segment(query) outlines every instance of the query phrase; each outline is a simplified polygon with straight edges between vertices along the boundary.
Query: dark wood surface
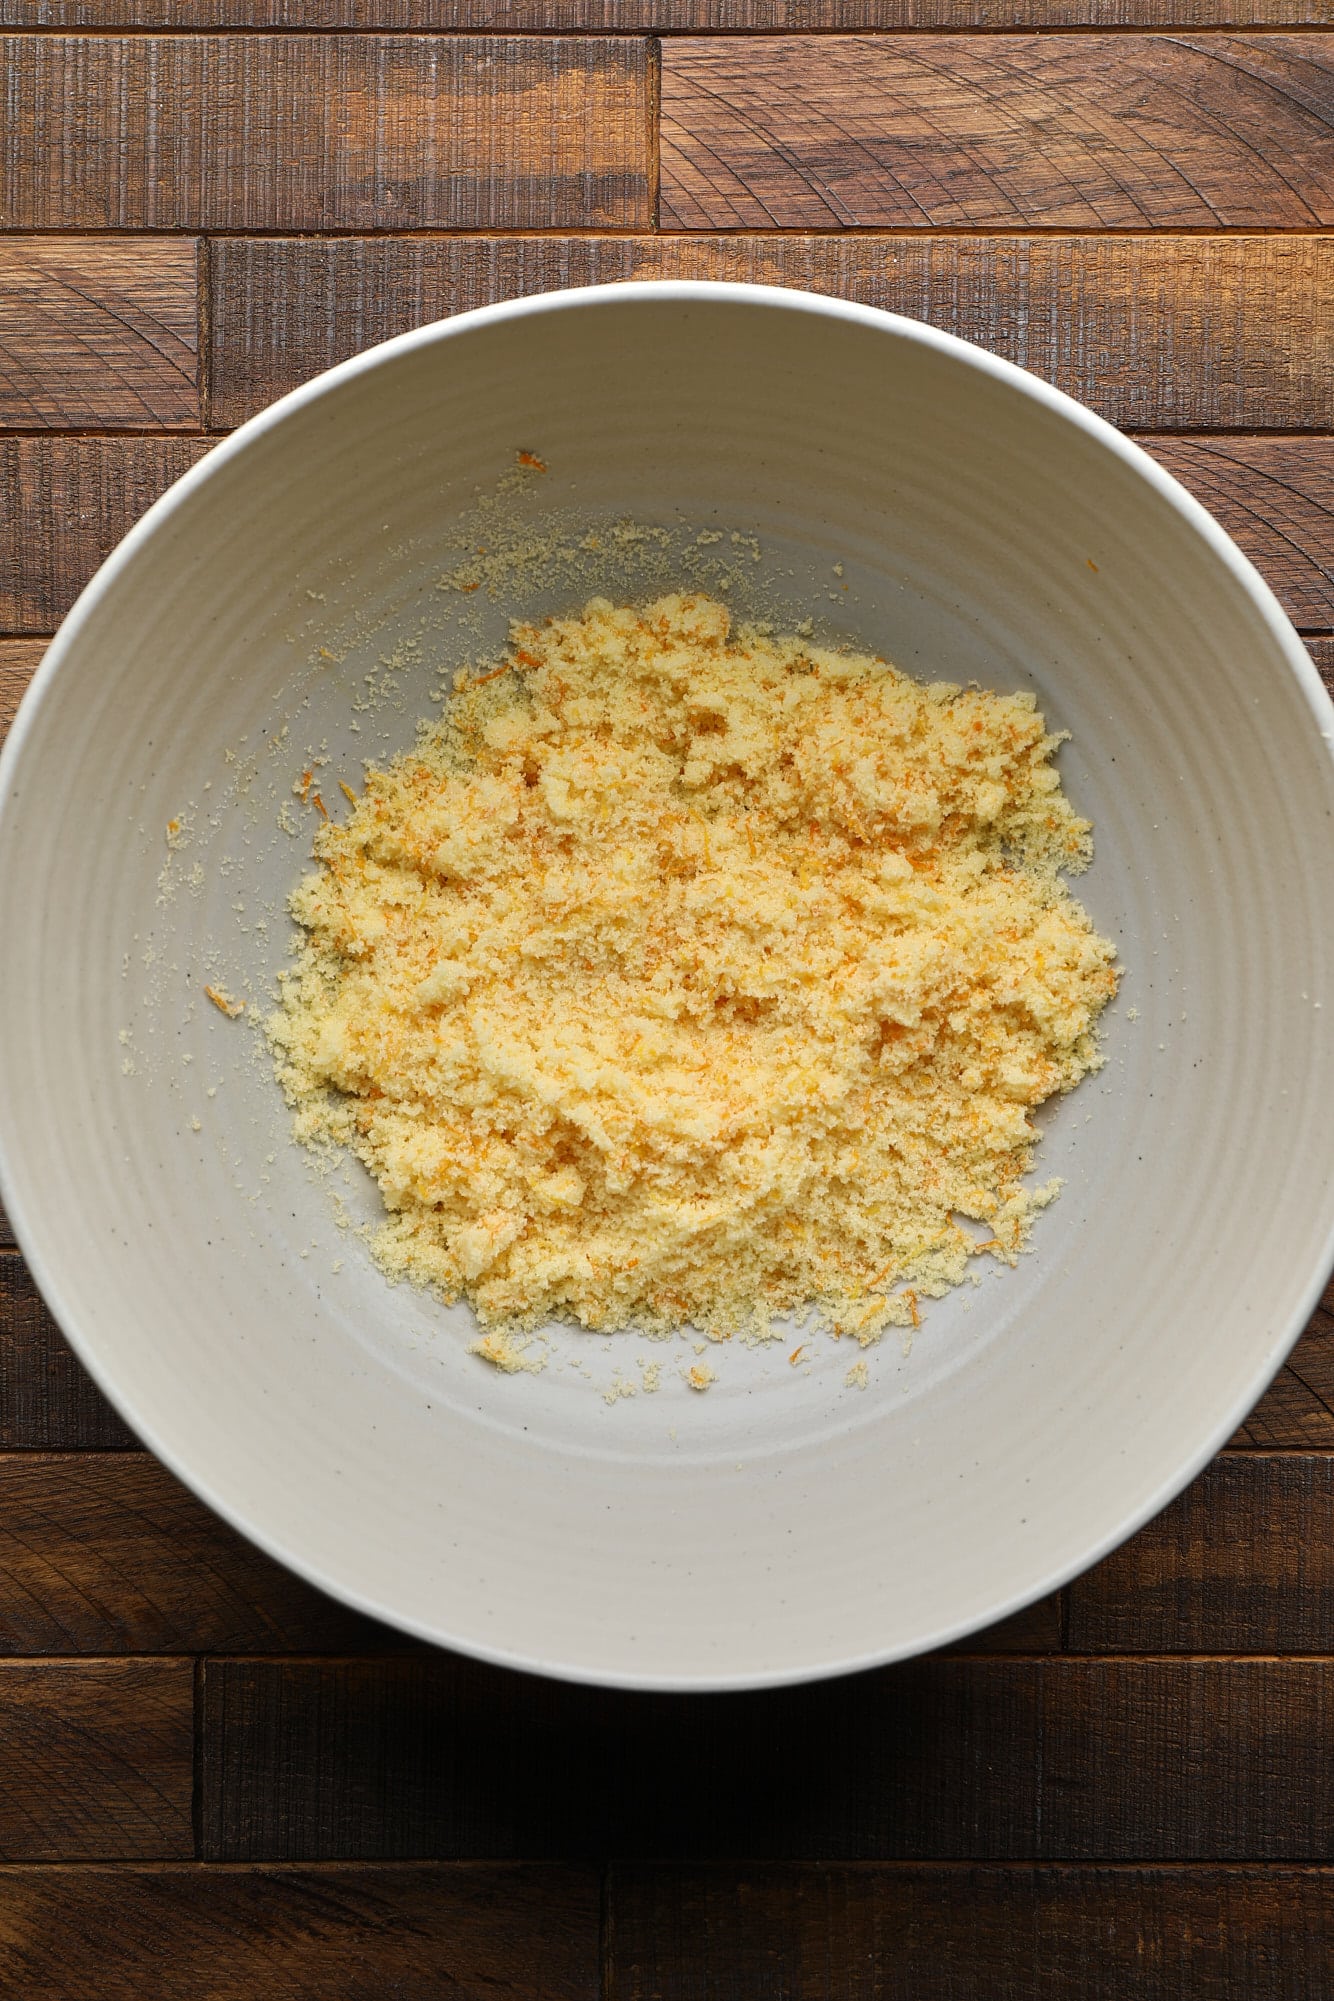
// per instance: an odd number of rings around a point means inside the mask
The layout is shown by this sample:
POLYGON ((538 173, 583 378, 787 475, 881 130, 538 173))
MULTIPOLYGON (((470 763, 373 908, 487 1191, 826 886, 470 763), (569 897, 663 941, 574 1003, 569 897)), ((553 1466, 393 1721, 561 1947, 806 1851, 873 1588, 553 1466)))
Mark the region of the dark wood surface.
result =
POLYGON ((161 1865, 6 1869, 0 1908, 0 1992, 30 2001, 67 2001, 75 1995, 101 2001, 421 2001, 480 1996, 489 2001, 596 2001, 598 1993, 599 1876, 588 1866, 414 1864, 397 1867, 248 1868, 244 1870, 161 1865))
MULTIPOLYGON (((340 1609, 249 1548, 141 1451, 63 1345, 0 1215, 0 1993, 37 2001, 818 2001, 1329 2001, 1334 1977, 1334 1289, 1230 1448, 1157 1521, 1081 1580, 948 1654, 834 1685, 748 1697, 648 1700, 559 1686, 440 1655, 340 1609)), ((8 88, 0 124, 0 730, 80 584, 147 504, 222 433, 307 376, 371 342, 466 306, 564 284, 672 273, 803 285, 914 314, 1024 363, 1131 431, 1224 520, 1288 606, 1329 686, 1334 665, 1334 0, 0 0, 8 88)))
POLYGON ((1319 1997, 1334 1950, 1334 1878, 1321 1869, 1078 1867, 1001 1869, 962 1864, 950 1867, 760 1866, 709 1869, 618 1868, 612 1871, 606 1965, 612 2001, 657 2001, 664 1995, 710 1996, 710 2001, 805 2001, 814 1996, 865 2001, 1023 2001, 1055 1995, 1067 2001, 1102 2001, 1121 1994, 1143 2001, 1218 2001, 1257 1996, 1319 1997))

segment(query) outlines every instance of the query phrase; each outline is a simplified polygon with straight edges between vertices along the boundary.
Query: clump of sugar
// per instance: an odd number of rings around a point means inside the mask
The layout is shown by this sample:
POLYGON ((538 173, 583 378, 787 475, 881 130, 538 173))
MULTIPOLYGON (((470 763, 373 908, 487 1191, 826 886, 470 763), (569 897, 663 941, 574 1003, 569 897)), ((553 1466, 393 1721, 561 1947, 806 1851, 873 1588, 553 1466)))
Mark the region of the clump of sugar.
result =
POLYGON ((462 681, 447 712, 315 838, 316 865, 292 898, 304 939, 268 1030, 301 1140, 349 1147, 377 1179, 386 1210, 373 1249, 385 1271, 471 1302, 487 1331, 475 1351, 507 1371, 540 1365, 513 1337, 561 1316, 594 1330, 698 1328, 713 1338, 766 1335, 774 1316, 810 1309, 831 1330, 869 1344, 891 1323, 909 1330, 980 1254, 1013 1262, 1058 1184, 1025 1188, 1036 1140, 1031 1111, 1099 1066, 1096 1020, 1116 988, 1115 955, 1061 879, 1088 862, 1091 832, 1062 795, 1051 736, 1031 696, 917 683, 883 661, 732 624, 723 604, 697 595, 665 597, 638 611, 594 599, 580 615, 514 629, 506 659, 462 681))

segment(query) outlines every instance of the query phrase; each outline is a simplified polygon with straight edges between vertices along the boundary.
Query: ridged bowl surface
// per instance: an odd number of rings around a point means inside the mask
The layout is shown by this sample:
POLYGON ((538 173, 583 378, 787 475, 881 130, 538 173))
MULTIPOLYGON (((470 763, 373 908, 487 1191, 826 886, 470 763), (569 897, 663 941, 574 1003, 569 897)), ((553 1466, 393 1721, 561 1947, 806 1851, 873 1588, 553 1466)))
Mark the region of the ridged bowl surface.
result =
POLYGON ((494 1660, 594 1682, 681 1688, 797 1681, 921 1651, 985 1625, 1074 1575, 1159 1509, 1227 1438, 1284 1359, 1326 1275, 1334 1213, 1332 713, 1301 645, 1267 589, 1219 528, 1132 444, 1031 376, 946 336, 872 310, 764 288, 658 283, 555 295, 474 313, 377 348, 296 393, 218 447, 150 512, 90 585, 50 650, 0 763, 0 1176, 20 1242, 75 1349, 142 1438, 219 1512, 308 1579, 408 1631, 494 1660), (408 743, 443 670, 496 646, 508 616, 570 607, 594 589, 642 596, 696 550, 738 605, 859 641, 923 677, 1035 689, 1052 726, 1072 732, 1060 760, 1067 792, 1096 825, 1096 861, 1078 891, 1126 967, 1103 1072, 1045 1115, 1039 1172, 1066 1180, 1022 1264, 930 1306, 909 1357, 890 1332, 862 1390, 845 1387, 850 1346, 817 1341, 810 1371, 733 1343, 703 1397, 680 1380, 688 1348, 666 1350, 659 1394, 604 1400, 644 1344, 561 1334, 543 1375, 502 1378, 467 1353, 471 1316, 384 1282, 299 1151, 254 1029, 289 945, 283 902, 309 851, 293 782, 313 751, 328 782, 408 743), (530 533, 541 559, 513 562, 495 599, 439 587, 480 523, 513 549, 530 533), (550 560, 550 543, 620 519, 663 532, 644 541, 604 532, 581 568, 550 560), (550 468, 493 505, 521 448, 550 468), (248 999, 238 1024, 202 999, 206 980, 248 999))

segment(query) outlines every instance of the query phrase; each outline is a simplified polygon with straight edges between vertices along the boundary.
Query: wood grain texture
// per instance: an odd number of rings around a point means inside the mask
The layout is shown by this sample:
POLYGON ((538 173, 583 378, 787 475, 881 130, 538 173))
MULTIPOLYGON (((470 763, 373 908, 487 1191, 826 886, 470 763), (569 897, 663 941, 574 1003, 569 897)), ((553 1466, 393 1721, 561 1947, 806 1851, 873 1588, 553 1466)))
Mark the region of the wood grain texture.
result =
POLYGON ((1062 1646, 1065 1614, 1062 1593, 1053 1593, 1008 1618, 966 1638, 949 1651, 959 1654, 1049 1653, 1059 1651, 1062 1646))
POLYGON ((1310 228, 1334 222, 1334 45, 1317 35, 1203 37, 998 36, 986 37, 680 39, 663 43, 660 216, 664 227, 778 229, 976 227, 1143 228, 1310 228))
POLYGON ((834 1685, 739 1698, 638 1698, 502 1676, 450 1660, 389 1658, 374 1662, 209 1661, 204 1676, 200 1810, 202 1853, 212 1859, 470 1855, 1035 1860, 1321 1860, 1334 1856, 1334 1661, 931 1658, 834 1685))
POLYGON ((209 448, 206 439, 175 437, 0 437, 0 628, 14 633, 51 631, 95 569, 149 505, 209 448))
POLYGON ((1163 1513, 1123 1547, 1069 1587, 1068 1646, 1077 1651, 1334 1653, 1334 1455, 1248 1453, 1222 1456, 1163 1513))
POLYGON ((0 1860, 186 1858, 192 1854, 193 1669, 187 1660, 0 1663, 0 1860))
POLYGON ((146 1453, 37 1455, 0 1456, 0 1655, 362 1650, 385 1645, 410 1650, 414 1643, 348 1611, 289 1574, 224 1525, 146 1453))
POLYGON ((0 0, 0 25, 13 27, 217 29, 246 27, 402 31, 677 33, 952 28, 1314 26, 1329 24, 1328 0, 0 0))
MULTIPOLYGON (((1334 1284, 1330 1285, 1287 1364, 1230 1443, 1234 1447, 1334 1449, 1334 1284)), ((1325 651, 1334 670, 1334 643, 1326 642, 1325 651)))
POLYGON ((613 1871, 608 1894, 607 2001, 662 2001, 662 1997, 708 1997, 708 2001, 808 2001, 819 1995, 843 2001, 1125 2001, 1323 2001, 1325 1971, 1334 1961, 1334 1874, 1318 1869, 1009 1868, 805 1867, 613 1871))
POLYGON ((1265 439, 1237 437, 1183 440, 1140 438, 1151 454, 1195 494, 1254 561, 1297 627, 1322 632, 1334 625, 1334 438, 1265 439))
POLYGON ((1334 428, 1334 240, 1316 237, 1235 239, 816 237, 547 237, 476 239, 223 239, 210 244, 212 317, 210 408, 214 424, 234 425, 298 383, 358 350, 415 326, 490 302, 567 286, 656 276, 780 284, 844 297, 928 321, 1035 371, 1119 424, 1150 430, 1334 428))
POLYGON ((11 1251, 0 1252, 0 1449, 31 1448, 126 1449, 137 1444, 68 1348, 21 1259, 11 1251))
POLYGON ((368 36, 33 36, 0 37, 10 99, 0 138, 0 226, 43 229, 634 227, 650 221, 650 62, 647 42, 583 37, 513 39, 368 36))
POLYGON ((187 429, 199 427, 197 245, 190 241, 22 238, 0 241, 0 425, 22 429, 187 429))
POLYGON ((1314 663, 1327 691, 1334 697, 1334 638, 1308 638, 1307 644, 1314 663))
POLYGON ((216 1860, 449 1856, 585 1857, 595 1852, 590 1804, 601 1782, 600 1706, 624 1700, 478 1667, 452 1656, 375 1661, 213 1660, 204 1663, 200 1712, 200 1855, 216 1860))
POLYGON ((21 1866, 0 1870, 0 1992, 32 2001, 327 2001, 594 2001, 598 1993, 599 1885, 593 1871, 517 1865, 233 1870, 172 1866, 42 1869, 21 1866))
MULTIPOLYGON (((46 649, 47 639, 29 639, 0 640, 0 744, 5 737, 17 711, 20 700, 46 649)), ((0 1220, 0 1244, 10 1241, 0 1220)))

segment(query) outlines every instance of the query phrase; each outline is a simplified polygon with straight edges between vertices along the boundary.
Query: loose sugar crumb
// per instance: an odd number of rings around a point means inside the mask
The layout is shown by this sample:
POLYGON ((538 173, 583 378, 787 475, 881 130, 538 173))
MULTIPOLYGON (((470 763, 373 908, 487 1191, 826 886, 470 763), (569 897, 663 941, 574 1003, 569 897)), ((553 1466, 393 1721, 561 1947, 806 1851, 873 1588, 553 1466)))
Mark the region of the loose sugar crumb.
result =
POLYGON ((377 1179, 387 1212, 372 1247, 385 1272, 470 1301, 487 1331, 473 1349, 503 1371, 533 1368, 515 1333, 560 1316, 594 1330, 697 1328, 714 1339, 768 1334, 772 1316, 799 1311, 865 1345, 896 1324, 910 1341, 925 1301, 957 1285, 980 1254, 1013 1263, 1059 1183, 1025 1189, 1036 1140, 1031 1111, 1099 1066, 1096 1020, 1116 989, 1115 954, 1061 880, 1088 862, 1091 832, 1062 795, 1049 734, 1031 696, 916 682, 882 661, 732 624, 725 606, 699 595, 666 597, 638 611, 594 599, 580 615, 513 629, 506 658, 463 676, 448 713, 314 836, 315 866, 292 898, 304 939, 267 1029, 302 1141, 348 1146, 377 1179))
POLYGON ((546 1354, 521 1337, 516 1338, 498 1327, 487 1331, 476 1341, 471 1344, 469 1352, 490 1363, 501 1372, 507 1374, 529 1373, 538 1374, 545 1368, 546 1354))

